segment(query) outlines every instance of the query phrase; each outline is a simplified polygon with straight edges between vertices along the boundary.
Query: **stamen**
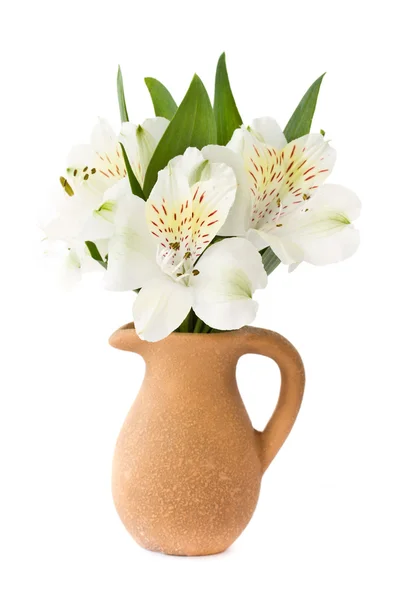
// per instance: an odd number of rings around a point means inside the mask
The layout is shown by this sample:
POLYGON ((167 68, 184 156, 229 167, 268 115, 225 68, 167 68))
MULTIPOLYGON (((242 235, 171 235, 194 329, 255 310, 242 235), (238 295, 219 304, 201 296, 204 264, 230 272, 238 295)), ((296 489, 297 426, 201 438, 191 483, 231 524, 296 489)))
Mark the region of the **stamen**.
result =
POLYGON ((185 263, 185 259, 183 259, 172 269, 171 274, 175 274, 184 264, 185 263))
POLYGON ((60 178, 60 182, 65 191, 70 197, 74 195, 74 193, 71 187, 68 182, 65 178, 61 176, 60 178))
POLYGON ((170 258, 174 253, 174 251, 173 250, 169 250, 164 257, 162 249, 160 249, 158 250, 157 261, 160 267, 162 268, 168 262, 170 258))

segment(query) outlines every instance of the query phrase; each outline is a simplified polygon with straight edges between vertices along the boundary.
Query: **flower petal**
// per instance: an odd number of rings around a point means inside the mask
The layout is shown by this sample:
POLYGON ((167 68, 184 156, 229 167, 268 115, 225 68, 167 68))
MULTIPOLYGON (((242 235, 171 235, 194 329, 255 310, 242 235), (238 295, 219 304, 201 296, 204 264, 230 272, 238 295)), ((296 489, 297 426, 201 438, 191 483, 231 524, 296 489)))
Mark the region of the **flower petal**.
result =
POLYGON ((266 117, 254 119, 250 129, 257 134, 265 144, 278 150, 282 149, 288 144, 282 130, 274 118, 266 117))
POLYGON ((251 213, 248 228, 258 228, 274 217, 279 210, 277 200, 284 176, 284 170, 282 153, 273 147, 268 146, 252 131, 242 128, 235 131, 234 135, 228 145, 232 149, 241 155, 243 166, 247 176, 247 181, 245 186, 251 206, 251 213))
POLYGON ((359 244, 359 234, 352 224, 352 220, 356 219, 360 212, 360 202, 357 196, 349 190, 341 186, 332 184, 323 186, 313 198, 305 209, 292 214, 282 226, 269 234, 268 239, 272 249, 282 261, 287 264, 296 263, 302 260, 317 265, 325 265, 346 259, 355 252, 359 244))
POLYGON ((304 259, 304 253, 302 247, 297 244, 297 238, 293 235, 287 234, 271 231, 270 233, 266 233, 260 230, 259 235, 263 237, 265 241, 265 247, 270 247, 283 264, 289 265, 295 263, 301 263, 304 259))
POLYGON ((241 156, 228 147, 215 145, 210 145, 202 149, 202 153, 205 158, 215 163, 223 163, 231 167, 234 171, 237 183, 237 188, 235 200, 224 223, 219 231, 220 236, 239 236, 244 235, 248 228, 250 223, 250 217, 252 205, 249 194, 248 179, 241 156))
POLYGON ((118 181, 127 175, 121 149, 118 141, 110 125, 104 119, 100 119, 98 124, 94 127, 91 138, 91 146, 86 145, 74 147, 69 156, 67 170, 68 180, 75 192, 82 196, 93 200, 95 210, 101 203, 101 198, 105 191, 111 187, 118 181))
POLYGON ((192 305, 192 290, 185 285, 174 281, 160 272, 158 276, 145 284, 139 293, 135 301, 133 308, 133 317, 137 333, 141 339, 152 342, 159 341, 177 329, 186 317, 190 310, 192 305))
POLYGON ((203 168, 207 157, 204 156, 202 151, 198 150, 197 148, 189 147, 183 155, 175 156, 169 163, 170 168, 179 168, 182 173, 186 176, 189 182, 189 186, 200 178, 196 176, 199 170, 203 168))
POLYGON ((114 222, 114 218, 116 207, 114 203, 110 201, 105 201, 98 209, 92 212, 84 225, 77 238, 82 241, 94 241, 100 239, 105 240, 110 238, 113 234, 115 229, 114 222))
POLYGON ((152 137, 155 145, 154 149, 158 144, 160 140, 164 134, 170 122, 169 120, 163 117, 156 117, 147 119, 143 122, 141 127, 152 137))
POLYGON ((319 212, 325 209, 340 214, 346 219, 352 222, 360 217, 361 209, 361 203, 357 195, 349 189, 343 186, 336 184, 325 184, 312 199, 307 207, 312 211, 319 212))
POLYGON ((198 317, 211 327, 223 330, 237 329, 252 322, 255 317, 258 305, 251 297, 256 289, 265 287, 267 283, 267 276, 262 264, 261 256, 249 241, 239 238, 232 238, 218 242, 209 248, 197 263, 196 267, 199 272, 197 276, 192 276, 190 282, 194 289, 194 301, 193 308, 198 317))
POLYGON ((146 214, 149 228, 152 235, 165 251, 165 257, 172 250, 175 254, 169 257, 170 266, 188 260, 187 269, 200 255, 218 232, 225 221, 234 200, 236 189, 236 180, 233 170, 224 164, 204 163, 204 156, 198 155, 201 160, 198 165, 200 172, 196 182, 192 186, 188 177, 188 162, 192 173, 195 167, 192 149, 189 149, 183 168, 179 167, 180 161, 175 159, 160 174, 147 203, 146 214))
POLYGON ((269 245, 268 238, 264 233, 263 230, 254 229, 250 228, 246 233, 246 239, 250 241, 255 248, 259 251, 263 250, 269 245))
POLYGON ((100 118, 99 119, 98 123, 94 126, 91 137, 91 145, 95 153, 114 153, 118 140, 111 126, 106 119, 100 118))
POLYGON ((55 195, 54 200, 54 209, 52 217, 44 223, 41 227, 49 240, 61 240, 71 244, 75 239, 80 239, 80 235, 87 221, 91 217, 93 210, 93 203, 87 200, 87 198, 76 195, 71 196, 60 190, 59 195, 55 195))
MULTIPOLYGON (((257 201, 253 210, 252 226, 256 229, 262 229, 267 232, 276 227, 280 227, 291 214, 299 210, 316 192, 318 188, 330 173, 334 165, 336 153, 329 145, 320 134, 311 134, 293 141, 280 152, 276 153, 277 161, 272 174, 271 168, 266 181, 262 185, 258 184, 255 195, 257 201)), ((267 152, 272 152, 269 147, 267 152)), ((267 172, 269 167, 264 167, 267 172)))
POLYGON ((82 275, 91 272, 104 273, 104 268, 96 261, 91 257, 88 249, 85 244, 76 244, 72 247, 62 242, 49 240, 47 244, 46 257, 47 255, 47 263, 51 270, 54 279, 59 287, 67 290, 72 288, 82 279, 82 275))
POLYGON ((293 272, 299 267, 301 263, 292 263, 288 268, 288 273, 292 273, 293 272))
POLYGON ((156 246, 150 235, 147 227, 145 215, 146 203, 140 198, 131 193, 128 180, 124 179, 110 190, 108 194, 109 201, 113 200, 116 204, 115 219, 115 232, 109 241, 108 254, 108 267, 105 279, 105 285, 107 289, 121 291, 138 289, 158 273, 159 269, 155 261, 156 253, 156 246))
POLYGON ((127 153, 135 175, 140 185, 143 185, 144 180, 147 169, 154 152, 160 140, 169 124, 168 120, 162 117, 155 117, 157 118, 147 119, 142 125, 136 126, 128 122, 123 123, 119 140, 123 145, 127 153))
MULTIPOLYGON (((295 210, 302 204, 313 196, 332 171, 336 158, 336 152, 324 138, 321 134, 310 134, 295 140, 287 145, 282 153, 284 175, 277 200, 278 209, 276 214, 280 220, 295 210)), ((274 214, 268 220, 272 222, 274 214)))
MULTIPOLYGON (((247 181, 240 180, 241 193, 243 198, 242 204, 246 204, 246 192, 251 205, 251 217, 247 228, 251 229, 269 231, 308 201, 332 170, 335 158, 335 152, 320 134, 310 134, 288 144, 281 150, 283 139, 279 139, 279 127, 270 119, 255 120, 255 126, 261 130, 241 128, 236 130, 227 147, 241 156, 243 168, 247 175, 247 181), (278 145, 278 149, 265 143, 264 137, 278 145)), ((260 241, 260 236, 255 236, 255 240, 260 241)))

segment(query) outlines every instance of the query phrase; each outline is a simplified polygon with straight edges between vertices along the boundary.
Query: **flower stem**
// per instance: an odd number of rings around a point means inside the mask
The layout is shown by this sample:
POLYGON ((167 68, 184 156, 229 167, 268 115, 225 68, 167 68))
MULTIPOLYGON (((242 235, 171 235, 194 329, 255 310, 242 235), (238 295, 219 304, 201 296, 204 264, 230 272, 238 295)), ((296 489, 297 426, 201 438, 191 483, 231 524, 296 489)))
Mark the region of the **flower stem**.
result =
POLYGON ((193 332, 196 333, 201 333, 204 325, 203 321, 198 318, 195 324, 193 332))
POLYGON ((274 253, 270 247, 269 247, 264 250, 260 252, 265 270, 269 276, 279 265, 281 261, 274 253))
POLYGON ((182 323, 179 327, 177 331, 180 332, 189 332, 190 330, 191 312, 192 311, 190 311, 182 323))

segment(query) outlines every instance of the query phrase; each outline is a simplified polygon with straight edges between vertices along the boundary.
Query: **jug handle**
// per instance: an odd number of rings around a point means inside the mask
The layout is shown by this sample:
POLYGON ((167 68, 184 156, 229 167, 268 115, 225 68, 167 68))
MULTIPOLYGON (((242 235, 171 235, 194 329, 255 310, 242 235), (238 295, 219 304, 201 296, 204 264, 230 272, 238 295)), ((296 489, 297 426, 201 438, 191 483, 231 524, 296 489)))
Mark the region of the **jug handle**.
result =
POLYGON ((305 373, 303 363, 299 354, 292 344, 282 336, 274 332, 261 329, 254 329, 247 337, 247 343, 243 354, 254 353, 268 357, 275 361, 280 369, 281 379, 280 393, 276 407, 265 429, 261 432, 255 430, 258 442, 263 473, 268 467, 285 441, 293 426, 300 408, 303 396, 305 383, 305 373))

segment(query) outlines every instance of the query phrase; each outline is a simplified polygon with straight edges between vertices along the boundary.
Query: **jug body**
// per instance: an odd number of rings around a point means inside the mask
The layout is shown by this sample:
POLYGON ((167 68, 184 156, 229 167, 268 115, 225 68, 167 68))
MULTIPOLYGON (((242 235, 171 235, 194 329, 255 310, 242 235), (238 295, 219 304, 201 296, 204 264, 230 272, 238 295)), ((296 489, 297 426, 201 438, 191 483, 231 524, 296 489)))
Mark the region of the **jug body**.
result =
MULTIPOLYGON (((140 353, 146 361, 145 377, 138 395, 125 421, 118 439, 114 455, 112 485, 114 502, 122 522, 136 541, 147 549, 177 555, 202 555, 219 553, 229 547, 246 527, 256 507, 266 455, 264 434, 253 429, 237 387, 236 367, 239 356, 252 351, 255 338, 261 337, 265 347, 264 330, 245 328, 236 332, 209 334, 173 334, 161 342, 151 343, 140 341, 131 325, 117 331, 110 340, 112 346, 140 353)), ((291 405, 292 415, 299 407, 291 405)), ((294 417, 286 426, 290 430, 294 417)))

